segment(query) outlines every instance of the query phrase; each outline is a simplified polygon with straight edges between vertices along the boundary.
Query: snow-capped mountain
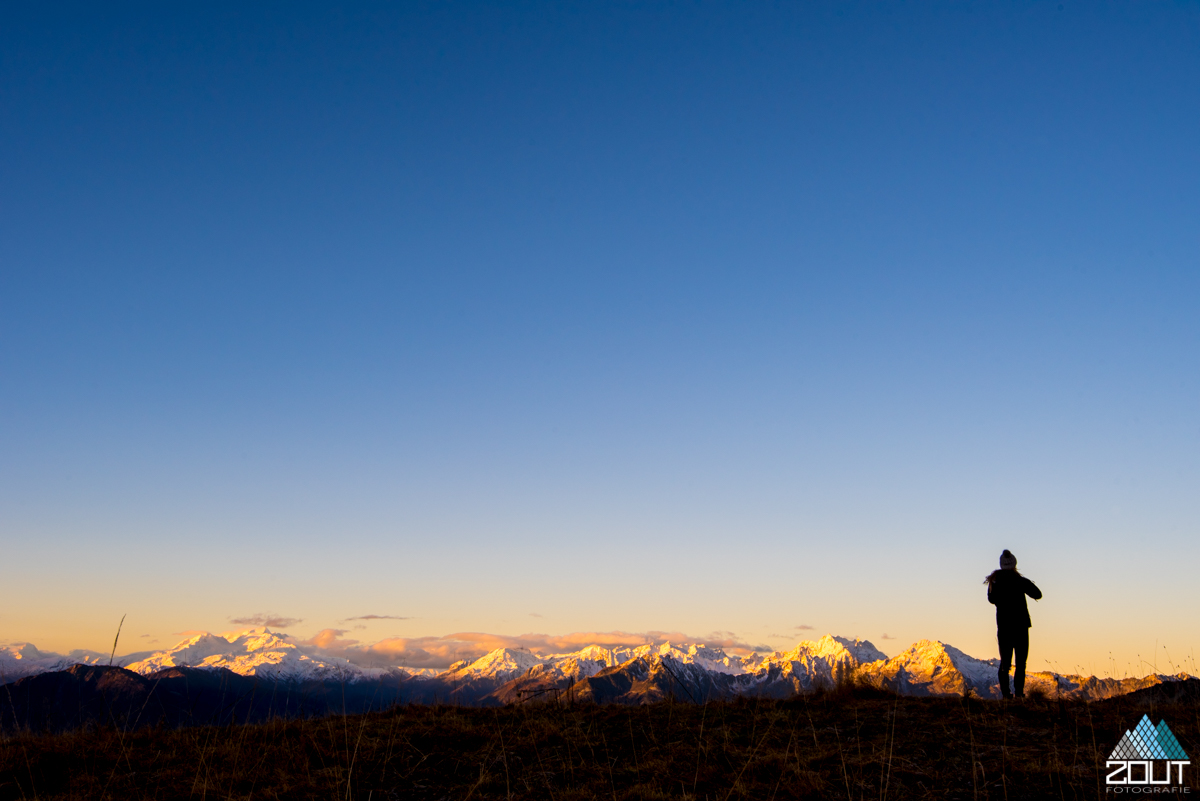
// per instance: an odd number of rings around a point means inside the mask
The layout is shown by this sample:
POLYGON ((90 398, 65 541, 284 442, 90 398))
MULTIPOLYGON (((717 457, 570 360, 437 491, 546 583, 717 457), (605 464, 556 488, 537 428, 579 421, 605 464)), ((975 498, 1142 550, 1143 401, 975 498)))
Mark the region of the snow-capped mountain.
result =
POLYGON ((797 691, 807 691, 836 683, 839 672, 843 677, 860 666, 886 660, 887 656, 867 641, 826 635, 816 642, 804 641, 789 651, 772 653, 764 658, 761 670, 777 666, 781 675, 790 676, 797 682, 797 691))
POLYGON ((982 660, 971 657, 956 648, 937 641, 922 640, 895 657, 872 662, 860 667, 859 675, 874 683, 907 695, 960 695, 969 690, 983 697, 999 697, 998 660, 982 660))
POLYGON ((441 675, 449 679, 468 680, 487 679, 504 680, 525 672, 534 667, 545 664, 546 660, 523 648, 499 648, 472 662, 462 661, 453 665, 441 675))
MULTIPOLYGON (((64 669, 74 664, 107 664, 110 656, 91 651, 76 650, 65 655, 43 652, 30 643, 14 643, 0 646, 0 685, 27 676, 64 669)), ((119 660, 114 660, 114 664, 119 664, 119 660)))
POLYGON ((721 649, 705 645, 683 644, 678 645, 667 642, 657 646, 641 646, 633 650, 629 658, 670 658, 675 664, 694 665, 709 672, 730 675, 740 675, 755 668, 762 660, 756 653, 744 658, 727 654, 721 649))
MULTIPOLYGON (((997 659, 981 660, 939 641, 921 640, 891 659, 868 641, 827 635, 815 641, 805 641, 786 651, 738 656, 704 644, 662 642, 632 647, 588 646, 574 652, 542 655, 525 648, 499 648, 476 659, 457 662, 444 671, 365 667, 265 628, 224 635, 197 634, 161 652, 126 656, 128 670, 147 677, 173 668, 226 669, 234 674, 277 681, 358 683, 386 681, 392 689, 404 687, 401 697, 414 702, 446 701, 470 704, 498 704, 566 694, 575 699, 621 703, 646 703, 670 697, 695 701, 739 697, 783 698, 831 687, 843 681, 862 682, 908 695, 961 695, 967 693, 986 698, 998 698, 997 659)), ((1093 699, 1105 698, 1184 677, 1154 675, 1140 678, 1113 679, 1035 672, 1027 676, 1027 689, 1057 696, 1093 699)), ((72 664, 107 664, 106 655, 77 651, 66 656, 46 653, 25 643, 0 647, 0 683, 60 669, 72 664)))
POLYGON ((298 645, 289 638, 264 629, 229 635, 198 634, 190 637, 169 650, 158 652, 126 666, 131 671, 145 675, 170 667, 225 668, 240 675, 307 680, 359 680, 376 678, 395 673, 394 669, 353 666, 347 659, 333 656, 319 656, 298 645))

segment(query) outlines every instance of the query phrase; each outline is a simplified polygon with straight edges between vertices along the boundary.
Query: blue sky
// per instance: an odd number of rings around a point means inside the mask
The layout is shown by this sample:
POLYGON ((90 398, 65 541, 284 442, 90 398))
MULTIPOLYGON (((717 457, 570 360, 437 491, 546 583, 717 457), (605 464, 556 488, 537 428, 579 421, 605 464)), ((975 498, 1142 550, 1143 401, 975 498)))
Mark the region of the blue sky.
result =
POLYGON ((303 619, 301 634, 368 612, 413 618, 362 637, 477 631, 726 631, 750 643, 794 643, 799 625, 872 639, 887 651, 928 636, 989 657, 994 629, 979 581, 1007 546, 1047 594, 1035 609, 1034 658, 1104 670, 1162 647, 1193 648, 1200 474, 1200 225, 1200 11, 1186 4, 439 4, 345 8, 283 4, 5 8, 0 31, 0 530, 13 561, 0 595, 0 635, 53 647, 102 646, 122 613, 151 641, 265 610, 303 619))

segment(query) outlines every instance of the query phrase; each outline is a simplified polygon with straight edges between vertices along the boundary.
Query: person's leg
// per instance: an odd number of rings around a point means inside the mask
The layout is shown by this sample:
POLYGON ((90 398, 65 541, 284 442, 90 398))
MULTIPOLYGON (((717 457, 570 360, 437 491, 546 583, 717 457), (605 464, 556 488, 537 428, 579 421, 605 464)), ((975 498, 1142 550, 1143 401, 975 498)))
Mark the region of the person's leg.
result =
POLYGON ((1011 693, 1009 681, 1009 673, 1014 646, 1008 632, 1003 629, 998 629, 997 636, 1000 654, 1000 663, 998 674, 1000 691, 1003 698, 1011 698, 1011 693))
POLYGON ((1021 627, 1020 631, 1014 633, 1015 659, 1015 673, 1014 680, 1016 697, 1024 697, 1025 672, 1029 646, 1028 628, 1021 627))

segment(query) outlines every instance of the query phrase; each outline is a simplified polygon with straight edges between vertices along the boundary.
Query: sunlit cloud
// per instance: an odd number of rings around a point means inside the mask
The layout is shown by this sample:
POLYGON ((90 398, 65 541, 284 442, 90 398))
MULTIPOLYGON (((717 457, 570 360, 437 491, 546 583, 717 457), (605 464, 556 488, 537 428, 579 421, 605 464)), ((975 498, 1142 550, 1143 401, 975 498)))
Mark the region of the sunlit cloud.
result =
POLYGON ((327 628, 319 632, 308 640, 300 640, 300 644, 311 646, 330 653, 351 648, 359 644, 358 640, 343 637, 348 630, 327 628))
POLYGON ((261 626, 275 628, 287 628, 303 622, 301 619, 271 614, 259 613, 254 615, 237 618, 230 618, 230 622, 236 625, 255 626, 261 626))

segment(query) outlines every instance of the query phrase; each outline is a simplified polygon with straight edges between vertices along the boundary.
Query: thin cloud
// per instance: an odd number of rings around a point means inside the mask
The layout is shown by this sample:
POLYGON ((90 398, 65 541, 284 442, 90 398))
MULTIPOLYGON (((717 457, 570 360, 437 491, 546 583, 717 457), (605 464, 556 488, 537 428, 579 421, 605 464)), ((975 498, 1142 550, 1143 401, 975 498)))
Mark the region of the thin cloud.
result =
POLYGON ((799 630, 814 630, 813 626, 805 624, 801 624, 794 627, 794 629, 799 630))
POLYGON ((880 639, 883 640, 892 640, 897 638, 891 636, 885 632, 881 635, 880 639))
POLYGON ((531 617, 537 618, 541 618, 544 616, 538 613, 531 612, 529 615, 531 617))
POLYGON ((342 622, 376 620, 408 620, 412 618, 408 617, 389 615, 367 614, 344 619, 342 622))
POLYGON ((236 625, 255 626, 260 626, 278 628, 287 628, 293 626, 302 622, 302 619, 294 618, 271 614, 259 613, 254 615, 238 618, 230 618, 230 622, 236 625))

